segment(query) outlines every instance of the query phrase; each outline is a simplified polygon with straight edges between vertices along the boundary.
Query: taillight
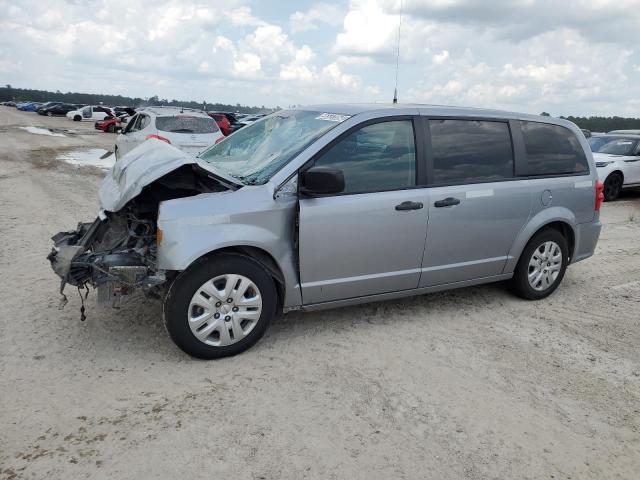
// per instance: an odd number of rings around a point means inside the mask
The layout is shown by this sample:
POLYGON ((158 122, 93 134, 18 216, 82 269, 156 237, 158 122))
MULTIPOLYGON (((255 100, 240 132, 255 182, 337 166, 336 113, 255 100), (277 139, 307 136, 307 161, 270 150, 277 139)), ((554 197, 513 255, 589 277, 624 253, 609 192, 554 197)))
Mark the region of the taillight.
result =
POLYGON ((600 211, 600 208, 604 200, 604 186, 603 182, 599 181, 596 181, 595 188, 595 211, 598 212, 600 211))
POLYGON ((151 139, 155 139, 166 142, 166 143, 171 144, 170 140, 167 138, 157 135, 148 135, 145 140, 151 139))
POLYGON ((215 144, 217 144, 221 142, 223 140, 224 140, 225 137, 223 135, 221 138, 220 136, 217 140, 216 138, 215 144))

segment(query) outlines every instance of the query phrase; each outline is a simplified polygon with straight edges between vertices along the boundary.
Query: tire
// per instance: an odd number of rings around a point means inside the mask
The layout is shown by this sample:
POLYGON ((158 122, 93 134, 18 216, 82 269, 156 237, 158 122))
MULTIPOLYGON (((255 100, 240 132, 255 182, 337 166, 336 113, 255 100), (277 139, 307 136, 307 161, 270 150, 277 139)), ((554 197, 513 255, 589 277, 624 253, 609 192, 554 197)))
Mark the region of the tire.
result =
POLYGON ((546 297, 553 293, 562 281, 568 264, 568 246, 565 237, 557 230, 549 228, 536 234, 528 243, 521 255, 510 283, 510 287, 513 293, 524 299, 533 300, 538 300, 546 297), (553 254, 555 247, 549 251, 545 250, 545 246, 553 244, 558 247, 561 257, 559 266, 552 260, 558 256, 553 254), (539 282, 535 281, 541 274, 539 282), (533 257, 535 252, 538 260, 533 257), (530 273, 532 277, 530 282, 530 273))
POLYGON ((612 201, 616 200, 619 196, 621 192, 623 183, 623 178, 621 174, 617 172, 613 172, 606 177, 604 184, 604 201, 612 201))
POLYGON ((214 359, 238 354, 253 346, 265 333, 276 312, 277 304, 277 291, 272 277, 262 265, 249 257, 231 253, 226 253, 203 258, 177 277, 172 284, 165 299, 163 309, 165 326, 170 336, 179 348, 189 355, 202 359, 214 359), (248 320, 244 315, 253 316, 253 320, 248 320), (234 294, 233 285, 239 286, 234 294), (261 309, 255 306, 260 301, 261 309), (252 286, 246 287, 248 281, 252 286))
POLYGON ((107 132, 110 133, 115 133, 115 125, 111 124, 107 127, 107 132))
POLYGON ((75 115, 73 119, 73 121, 81 121, 82 119, 83 118, 79 115, 75 115))
POLYGON ((47 116, 52 117, 53 116, 52 112, 47 112, 47 116))

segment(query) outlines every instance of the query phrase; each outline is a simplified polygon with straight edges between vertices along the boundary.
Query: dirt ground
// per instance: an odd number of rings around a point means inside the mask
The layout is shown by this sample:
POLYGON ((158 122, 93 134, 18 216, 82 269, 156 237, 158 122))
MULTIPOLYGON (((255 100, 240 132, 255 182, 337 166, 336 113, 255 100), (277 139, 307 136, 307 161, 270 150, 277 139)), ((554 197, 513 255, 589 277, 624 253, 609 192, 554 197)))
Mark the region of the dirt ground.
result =
POLYGON ((160 304, 138 298, 118 310, 96 307, 93 292, 87 301, 87 321, 80 323, 78 292, 68 289, 69 305, 58 311, 58 282, 46 260, 52 234, 97 216, 97 172, 56 162, 56 153, 74 148, 112 148, 115 136, 91 130, 94 126, 0 108, 0 479, 160 478, 321 479, 638 479, 640 462, 640 193, 628 193, 619 201, 602 206, 603 233, 595 256, 569 268, 563 284, 553 296, 540 302, 519 301, 498 284, 318 313, 290 313, 279 318, 261 341, 249 351, 233 358, 209 362, 192 360, 175 347, 162 328, 160 304), (74 130, 61 137, 38 135, 16 128, 22 125, 74 130))

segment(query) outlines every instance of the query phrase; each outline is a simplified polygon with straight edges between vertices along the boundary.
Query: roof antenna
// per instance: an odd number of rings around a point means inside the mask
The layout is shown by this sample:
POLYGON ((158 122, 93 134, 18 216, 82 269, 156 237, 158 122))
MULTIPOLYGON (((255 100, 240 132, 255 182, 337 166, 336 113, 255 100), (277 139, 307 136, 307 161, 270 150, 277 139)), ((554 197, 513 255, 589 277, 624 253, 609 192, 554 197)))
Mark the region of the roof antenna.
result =
POLYGON ((402 19, 403 4, 402 0, 400 0, 400 10, 398 30, 397 41, 397 50, 396 63, 395 82, 394 91, 393 104, 397 104, 397 95, 398 73, 399 66, 400 44, 400 39, 402 19))

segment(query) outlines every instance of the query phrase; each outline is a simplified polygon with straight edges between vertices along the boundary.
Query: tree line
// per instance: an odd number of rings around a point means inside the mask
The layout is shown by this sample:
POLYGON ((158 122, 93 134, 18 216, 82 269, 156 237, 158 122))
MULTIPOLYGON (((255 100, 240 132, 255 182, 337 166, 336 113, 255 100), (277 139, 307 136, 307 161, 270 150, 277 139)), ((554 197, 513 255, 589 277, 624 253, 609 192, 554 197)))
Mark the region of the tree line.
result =
POLYGON ((238 103, 234 105, 219 103, 189 101, 161 99, 156 95, 148 98, 130 97, 118 95, 92 94, 88 93, 68 92, 64 93, 58 90, 54 92, 43 90, 16 88, 10 85, 0 86, 0 101, 30 101, 39 102, 56 101, 73 104, 97 105, 102 104, 108 106, 128 106, 136 108, 146 106, 159 105, 185 107, 210 111, 226 111, 246 113, 265 113, 274 110, 263 106, 245 106, 238 103))

